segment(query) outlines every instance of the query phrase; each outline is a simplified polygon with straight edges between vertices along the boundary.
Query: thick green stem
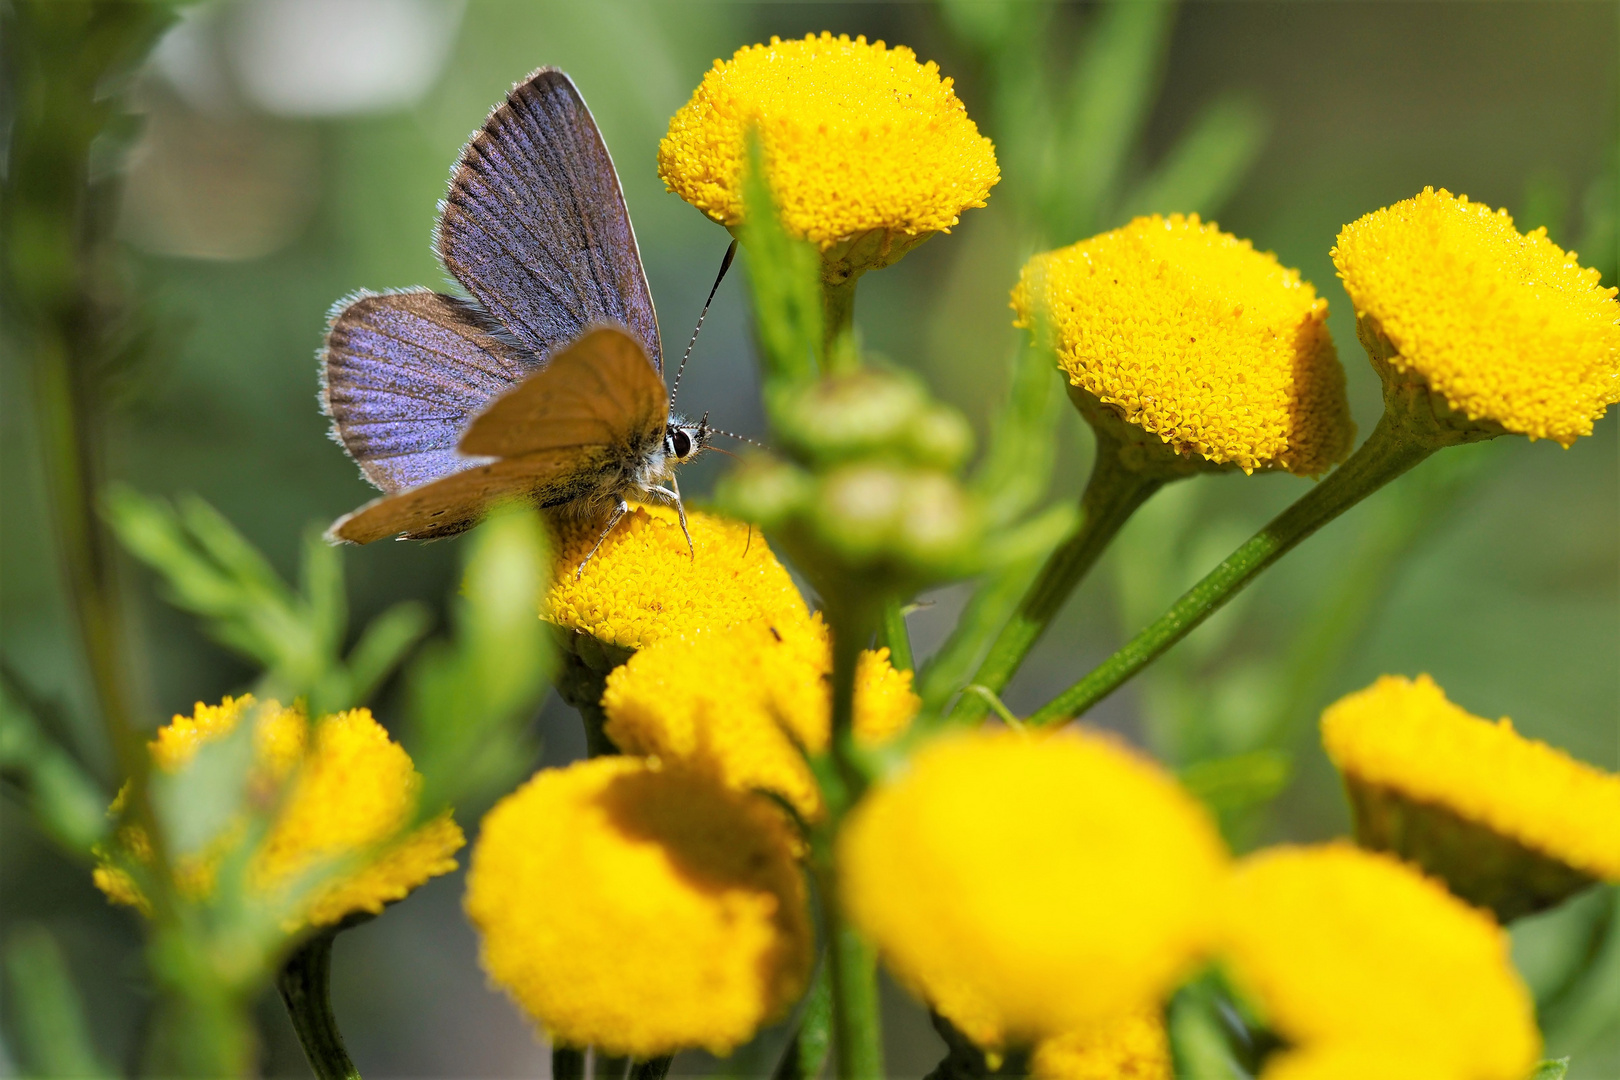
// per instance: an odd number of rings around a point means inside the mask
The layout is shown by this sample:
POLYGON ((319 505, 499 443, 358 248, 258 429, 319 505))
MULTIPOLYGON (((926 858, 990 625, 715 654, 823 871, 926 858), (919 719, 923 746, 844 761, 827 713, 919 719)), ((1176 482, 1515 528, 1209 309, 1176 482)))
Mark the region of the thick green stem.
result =
POLYGON ((318 934, 302 945, 283 966, 277 977, 277 986, 299 1040, 317 1080, 359 1080, 360 1074, 348 1056, 331 1007, 329 982, 332 946, 338 930, 334 928, 318 934))
MULTIPOLYGON (((1099 431, 1096 463, 1082 499, 1080 524, 1074 535, 1050 556, 1009 621, 1003 627, 971 681, 997 695, 1003 690, 1067 600, 1130 516, 1170 478, 1167 474, 1133 470, 1123 463, 1115 442, 1099 431)), ((988 698, 977 693, 960 695, 950 719, 966 723, 982 721, 990 707, 988 698)))
POLYGON ((585 1051, 565 1046, 552 1046, 552 1080, 585 1080, 586 1072, 586 1056, 585 1051))
POLYGON ((816 1080, 821 1076, 831 1049, 832 1027, 832 1008, 830 962, 825 959, 818 967, 804 1002, 797 1029, 785 1050, 771 1080, 816 1080))
POLYGON ((891 665, 898 671, 910 671, 914 669, 914 662, 905 615, 904 605, 897 599, 891 599, 885 602, 879 636, 879 644, 889 649, 891 665))
POLYGON ((871 947, 836 912, 836 902, 828 901, 830 981, 833 1007, 833 1035, 837 1077, 841 1080, 881 1080, 885 1075, 882 1044, 876 956, 871 947))
POLYGON ((822 280, 824 353, 828 374, 836 374, 846 371, 855 364, 857 358, 854 349, 839 347, 840 339, 853 332, 854 305, 858 275, 852 274, 837 282, 822 280))
POLYGON ((1028 719, 1034 725, 1059 722, 1083 714, 1202 623, 1277 559, 1330 521, 1431 454, 1440 444, 1415 437, 1387 412, 1370 437, 1350 459, 1283 512, 1177 600, 1170 609, 1099 666, 1028 719))

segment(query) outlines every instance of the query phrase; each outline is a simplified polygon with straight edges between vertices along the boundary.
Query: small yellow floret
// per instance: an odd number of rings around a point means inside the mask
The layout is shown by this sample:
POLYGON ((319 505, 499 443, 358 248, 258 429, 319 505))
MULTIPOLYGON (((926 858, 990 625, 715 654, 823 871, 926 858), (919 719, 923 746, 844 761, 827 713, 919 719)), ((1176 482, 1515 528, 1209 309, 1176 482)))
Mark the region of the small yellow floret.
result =
POLYGON ((1512 965, 1507 935, 1488 915, 1457 900, 1444 887, 1391 858, 1338 843, 1312 848, 1274 847, 1237 864, 1225 903, 1224 948, 1238 982, 1254 996, 1276 1033, 1306 1050, 1358 1048, 1363 1052, 1393 1052, 1446 1067, 1433 1075, 1486 1080, 1522 1080, 1536 1059, 1540 1044, 1530 997, 1512 965))
POLYGON ((537 774, 485 817, 469 869, 465 910, 481 934, 483 967, 559 1043, 645 1059, 695 1046, 722 1055, 784 1012, 803 990, 810 971, 813 935, 792 836, 780 811, 760 797, 731 792, 691 772, 659 769, 632 757, 604 757, 537 774))
POLYGON ((854 811, 838 842, 842 901, 853 922, 875 943, 895 975, 981 1048, 1027 1047, 1154 1005, 1205 950, 1214 931, 1212 909, 1226 861, 1222 844, 1203 809, 1159 768, 1103 735, 1068 730, 1042 736, 988 730, 941 739, 920 750, 901 777, 874 790, 854 811))
MULTIPOLYGON (((281 809, 248 866, 249 887, 269 898, 313 871, 361 855, 370 860, 315 890, 288 914, 288 927, 334 924, 353 912, 378 912, 430 878, 455 869, 453 855, 465 841, 448 811, 397 840, 391 840, 410 819, 422 781, 407 756, 365 708, 325 717, 315 725, 313 747, 309 746, 310 727, 301 711, 270 702, 255 712, 252 696, 242 696, 213 707, 199 703, 191 717, 177 716, 151 742, 153 764, 171 774, 189 767, 201 745, 229 734, 244 716, 255 715, 255 770, 248 782, 271 793, 290 777, 292 788, 281 797, 281 809)), ((212 891, 219 860, 243 839, 242 828, 227 824, 204 852, 176 854, 176 885, 182 895, 199 900, 212 891)), ((111 900, 146 908, 146 901, 130 876, 106 857, 94 878, 111 900)), ((151 856, 146 838, 136 826, 126 826, 118 836, 125 853, 143 861, 151 856)))
MULTIPOLYGON (((621 750, 703 770, 735 790, 765 789, 783 798, 805 821, 819 820, 825 807, 802 751, 824 751, 829 741, 831 648, 828 632, 818 614, 806 623, 776 625, 762 621, 687 640, 670 640, 642 650, 609 676, 602 704, 607 716, 606 733, 621 750)), ((921 705, 911 690, 911 673, 895 671, 885 650, 862 653, 857 671, 854 728, 858 739, 873 744, 898 735, 921 705)))
POLYGON ((1335 765, 1349 777, 1398 791, 1415 800, 1435 804, 1593 877, 1620 881, 1620 777, 1579 761, 1545 743, 1520 736, 1506 717, 1491 723, 1451 703, 1428 675, 1413 680, 1385 675, 1369 688, 1345 697, 1325 711, 1321 720, 1324 745, 1335 765))
POLYGON ((1133 1013, 1091 1030, 1046 1040, 1038 1046, 1031 1059, 1031 1075, 1037 1080, 1174 1080, 1173 1063, 1162 1009, 1155 1007, 1133 1013))
POLYGON ((1344 375, 1325 324, 1329 306, 1297 272, 1195 215, 1152 216, 1030 260, 1011 298, 1019 327, 1049 319, 1060 363, 1069 380, 1182 454, 1196 453, 1217 464, 1233 464, 1247 471, 1281 468, 1299 475, 1319 475, 1347 453, 1353 432, 1346 401, 1344 375))
POLYGON ((673 118, 659 149, 659 173, 668 188, 728 228, 743 220, 742 179, 746 167, 748 127, 758 125, 773 194, 787 231, 827 248, 874 230, 895 237, 918 237, 951 228, 965 209, 982 206, 1000 175, 992 144, 978 130, 935 63, 920 64, 910 49, 825 34, 739 49, 729 61, 716 61, 690 100, 673 118))
POLYGON ((582 631, 607 644, 637 650, 667 637, 681 637, 765 618, 805 621, 809 616, 801 595, 758 531, 745 524, 697 511, 688 514, 695 555, 690 551, 674 509, 643 504, 619 521, 577 579, 574 571, 600 537, 600 522, 566 521, 559 526, 555 575, 542 616, 563 628, 582 631))
POLYGON ((1615 288, 1601 288, 1599 270, 1586 268, 1548 239, 1545 229, 1519 234, 1507 212, 1427 187, 1420 195, 1367 215, 1343 229, 1331 254, 1358 313, 1371 318, 1396 349, 1395 368, 1418 376, 1469 419, 1493 421, 1509 431, 1569 445, 1620 399, 1620 309, 1615 288))

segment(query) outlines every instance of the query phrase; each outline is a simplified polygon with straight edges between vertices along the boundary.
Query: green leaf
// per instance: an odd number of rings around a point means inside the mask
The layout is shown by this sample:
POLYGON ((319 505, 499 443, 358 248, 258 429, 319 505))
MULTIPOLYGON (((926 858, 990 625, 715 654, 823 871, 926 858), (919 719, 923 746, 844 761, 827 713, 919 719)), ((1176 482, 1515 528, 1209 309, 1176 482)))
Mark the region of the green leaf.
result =
POLYGON ((49 931, 37 923, 24 923, 13 929, 6 942, 5 959, 13 1031, 25 1075, 36 1077, 90 1078, 116 1076, 116 1072, 98 1054, 63 952, 49 931))
POLYGON ((1567 1057, 1544 1060, 1538 1063, 1528 1080, 1563 1080, 1567 1074, 1571 1058, 1567 1057))
POLYGON ((41 831, 72 856, 83 860, 108 831, 107 794, 75 759, 44 732, 36 719, 11 692, 0 693, 0 775, 8 787, 15 789, 28 807, 41 831))
POLYGON ((1266 802, 1274 798, 1285 789, 1293 774, 1291 755, 1283 750, 1262 749, 1255 751, 1195 762, 1180 771, 1180 781, 1192 794, 1214 809, 1223 811, 1266 802))
POLYGON ((429 627, 431 615, 425 606, 412 600, 392 605, 368 624, 348 656, 350 682, 349 693, 352 701, 361 702, 368 700, 379 686, 421 639, 429 627))
POLYGON ((1051 347, 1026 342, 1020 346, 1010 365, 1007 397, 994 423, 987 452, 971 482, 972 489, 981 500, 988 523, 994 528, 1004 526, 1027 512, 1046 496, 1052 473, 1057 444, 1056 431, 1066 400, 1051 347))
POLYGON ((238 823, 249 798, 249 777, 255 761, 255 737, 260 711, 269 706, 257 704, 228 734, 202 742, 185 768, 172 773, 155 768, 149 777, 149 795, 156 816, 164 831, 167 849, 172 858, 201 854, 211 842, 238 823))
POLYGON ((823 336, 823 302, 819 279, 819 258, 812 244, 790 237, 782 226, 766 180, 763 152, 756 133, 750 135, 750 169, 744 181, 745 224, 740 230, 747 261, 759 345, 765 369, 767 405, 777 389, 811 379, 825 358, 821 355, 823 336))
POLYGON ((1230 93, 1217 98, 1202 110, 1155 170, 1129 194, 1115 218, 1122 222, 1140 215, 1156 213, 1215 213, 1224 205, 1253 164, 1265 142, 1269 123, 1262 106, 1244 94, 1230 93))

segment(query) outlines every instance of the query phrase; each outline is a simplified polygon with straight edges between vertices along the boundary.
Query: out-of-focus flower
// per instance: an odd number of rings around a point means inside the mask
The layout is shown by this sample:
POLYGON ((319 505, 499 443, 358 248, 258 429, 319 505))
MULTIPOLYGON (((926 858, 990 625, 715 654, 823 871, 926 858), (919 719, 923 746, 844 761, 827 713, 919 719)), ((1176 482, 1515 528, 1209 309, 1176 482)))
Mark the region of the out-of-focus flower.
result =
POLYGON ((1201 464, 1319 475, 1347 454, 1353 434, 1342 371, 1326 327, 1327 305, 1295 271, 1197 216, 1140 217, 1126 226, 1031 259, 1011 297, 1017 324, 1050 333, 1073 396, 1092 423, 1131 424, 1152 436, 1142 452, 1151 455, 1155 439, 1172 455, 1201 464))
POLYGON ((1519 234, 1506 212, 1426 187, 1421 194, 1365 216, 1343 229, 1331 254, 1358 313, 1358 334, 1388 380, 1420 381, 1453 410, 1489 433, 1512 432, 1569 445, 1620 399, 1620 309, 1615 288, 1601 288, 1599 271, 1584 267, 1547 238, 1545 229, 1519 234))
MULTIPOLYGON (((317 889, 288 916, 289 927, 334 924, 354 912, 376 913, 431 878, 455 869, 453 855, 465 841, 448 811, 393 842, 388 842, 410 821, 421 782, 408 757, 365 708, 322 718, 311 727, 301 710, 285 708, 273 701, 256 710, 252 696, 242 696, 211 706, 198 703, 192 717, 176 716, 150 744, 154 767, 168 774, 180 773, 190 765, 203 745, 231 733, 244 716, 255 716, 253 786, 271 792, 290 782, 267 834, 253 854, 248 873, 249 888, 270 899, 328 860, 371 855, 360 867, 317 889)), ((119 831, 115 849, 103 850, 94 881, 113 900, 147 909, 147 901, 133 878, 118 865, 121 858, 150 859, 150 842, 137 825, 127 825, 119 831)), ((175 883, 182 896, 202 899, 214 889, 218 862, 245 837, 241 827, 227 823, 203 851, 176 853, 175 883)), ((122 809, 122 793, 113 810, 122 809)))
POLYGON ((1037 1047, 1031 1059, 1031 1075, 1038 1080, 1173 1080, 1174 1072, 1168 1036, 1161 1008, 1153 1007, 1087 1030, 1046 1040, 1037 1047))
POLYGON ((673 118, 659 149, 659 172, 667 187, 714 220, 730 228, 742 223, 748 130, 757 126, 775 202, 787 232, 815 243, 822 252, 823 277, 836 282, 891 263, 934 232, 950 230, 965 209, 982 206, 1000 175, 991 141, 981 135, 935 63, 920 64, 910 49, 825 34, 740 48, 729 61, 717 60, 691 98, 673 118))
POLYGON ((1547 744, 1520 736, 1507 718, 1491 723, 1453 704, 1426 674, 1413 681, 1390 675, 1332 705, 1322 716, 1322 737, 1329 756, 1344 776, 1355 813, 1357 840, 1364 846, 1393 851, 1443 879, 1465 900, 1494 909, 1503 920, 1552 905, 1596 880, 1620 880, 1620 777, 1574 759, 1547 744))
POLYGON ((750 1038, 757 1028, 781 1015, 802 992, 809 976, 813 936, 803 882, 795 861, 796 841, 781 811, 759 796, 733 792, 693 772, 656 767, 636 758, 606 757, 539 773, 496 806, 485 819, 471 859, 465 909, 481 935, 483 967, 557 1043, 646 1058, 697 1046, 721 1055, 750 1038))
POLYGON ((1470 1080, 1475 1074, 1462 1071, 1445 1063, 1425 1059, 1419 1051, 1404 1047, 1382 1046, 1335 1045, 1331 1046, 1281 1051, 1269 1058, 1261 1075, 1263 1080, 1417 1080, 1470 1080))
POLYGON ((1343 1054, 1356 1053, 1361 1061, 1405 1059, 1433 1068, 1427 1075, 1485 1080, 1524 1080, 1540 1049, 1533 1004, 1510 959, 1508 937, 1488 915, 1453 897, 1443 886, 1387 856, 1336 843, 1315 848, 1272 848, 1237 863, 1224 903, 1223 949, 1237 983, 1251 995, 1274 1032, 1314 1056, 1279 1070, 1280 1075, 1302 1077, 1349 1075, 1343 1054))
MULTIPOLYGON (((818 614, 806 623, 777 625, 763 621, 688 640, 668 640, 642 650, 609 677, 602 703, 607 716, 606 733, 621 750, 705 771, 736 791, 763 790, 778 795, 806 821, 820 820, 825 807, 803 754, 825 751, 829 740, 831 649, 827 629, 818 614)), ((911 690, 911 673, 895 671, 885 650, 863 652, 857 671, 854 729, 857 738, 870 744, 894 737, 904 728, 921 704, 911 690)))
POLYGON ((902 776, 877 788, 851 813, 837 851, 843 904, 852 922, 875 943, 893 973, 970 1039, 988 1050, 1034 1046, 1152 1006, 1209 946, 1225 853, 1205 811, 1157 767, 1102 735, 1065 731, 1039 737, 1014 732, 982 731, 942 739, 920 750, 902 776))

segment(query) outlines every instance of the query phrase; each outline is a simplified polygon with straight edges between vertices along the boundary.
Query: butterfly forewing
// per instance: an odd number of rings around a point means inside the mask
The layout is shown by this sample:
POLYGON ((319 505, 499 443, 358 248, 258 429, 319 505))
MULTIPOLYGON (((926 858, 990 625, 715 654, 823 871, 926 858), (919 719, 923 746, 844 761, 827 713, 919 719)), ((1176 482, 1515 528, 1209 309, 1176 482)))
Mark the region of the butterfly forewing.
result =
POLYGON ((426 483, 473 465, 455 448, 471 417, 537 366, 535 362, 504 345, 490 333, 488 316, 481 317, 463 301, 421 289, 386 295, 363 295, 346 306, 331 322, 322 356, 322 402, 333 423, 333 433, 376 487, 391 493, 426 483))
POLYGON ((592 116, 568 76, 553 69, 541 69, 514 88, 468 144, 453 175, 438 231, 438 251, 448 270, 526 347, 542 358, 597 322, 624 324, 641 343, 654 369, 663 370, 655 313, 616 172, 592 116))
POLYGON ((554 356, 543 369, 531 375, 499 397, 473 419, 458 447, 463 454, 508 458, 566 447, 601 446, 628 460, 657 445, 668 417, 666 387, 637 340, 623 329, 601 325, 586 332, 578 341, 554 356))

